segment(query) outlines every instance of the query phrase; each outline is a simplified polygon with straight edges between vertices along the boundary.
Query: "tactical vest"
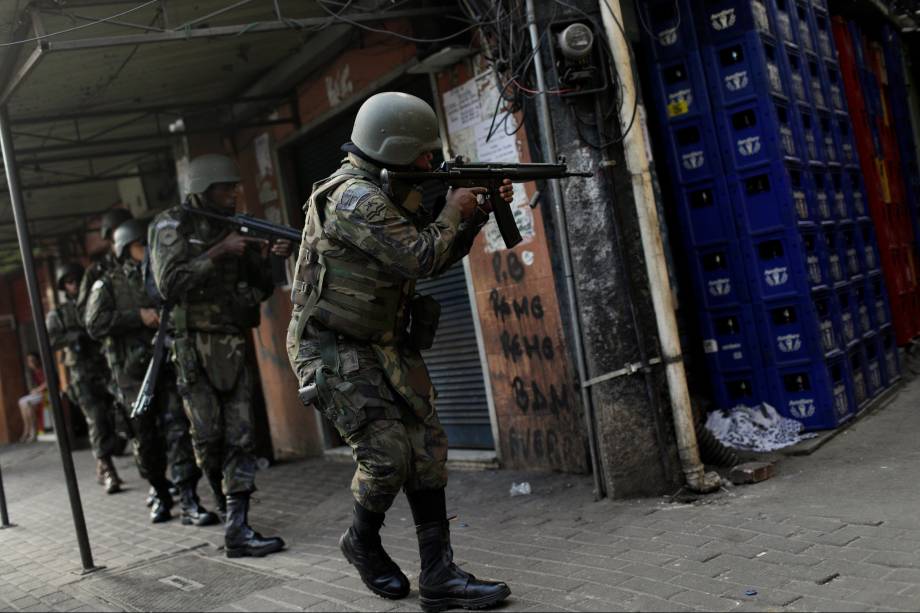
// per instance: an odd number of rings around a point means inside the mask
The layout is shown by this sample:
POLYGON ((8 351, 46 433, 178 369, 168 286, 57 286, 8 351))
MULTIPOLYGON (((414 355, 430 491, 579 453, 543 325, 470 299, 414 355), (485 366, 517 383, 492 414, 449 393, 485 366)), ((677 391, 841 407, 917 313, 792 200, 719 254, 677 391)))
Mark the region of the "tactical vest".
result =
MULTIPOLYGON (((260 325, 261 290, 250 286, 248 277, 245 273, 246 258, 224 258, 214 262, 214 271, 203 282, 187 290, 183 299, 179 303, 179 321, 183 317, 188 330, 205 332, 236 333, 260 325)), ((178 231, 186 240, 188 247, 188 256, 190 260, 201 256, 230 232, 226 229, 202 217, 185 213, 180 210, 178 231)))
MULTIPOLYGON (((137 328, 123 333, 108 336, 102 341, 106 358, 119 386, 123 388, 137 385, 142 381, 148 364, 152 356, 152 340, 155 334, 155 330, 142 325, 137 328)), ((105 281, 113 297, 115 311, 138 311, 143 308, 157 308, 157 303, 146 293, 141 269, 129 263, 124 266, 114 269, 105 276, 105 281)))
POLYGON ((291 298, 293 303, 303 309, 294 338, 301 338, 307 322, 313 320, 326 328, 355 339, 380 344, 392 344, 404 335, 408 319, 407 305, 414 292, 414 281, 401 278, 357 250, 340 246, 327 238, 324 231, 327 212, 336 216, 335 197, 343 192, 354 182, 369 182, 379 189, 373 176, 362 169, 345 166, 330 177, 315 184, 310 198, 304 208, 306 215, 305 227, 295 270, 291 298))

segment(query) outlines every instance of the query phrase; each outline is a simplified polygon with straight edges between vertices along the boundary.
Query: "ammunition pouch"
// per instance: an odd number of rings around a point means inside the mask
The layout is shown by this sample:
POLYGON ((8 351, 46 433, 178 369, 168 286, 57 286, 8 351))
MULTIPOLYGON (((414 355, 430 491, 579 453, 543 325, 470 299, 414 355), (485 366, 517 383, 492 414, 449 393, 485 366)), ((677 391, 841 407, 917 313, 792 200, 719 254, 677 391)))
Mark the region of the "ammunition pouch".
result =
MULTIPOLYGON (((323 361, 315 376, 315 391, 319 408, 324 416, 333 424, 341 435, 346 438, 364 426, 367 421, 366 407, 368 400, 358 389, 356 385, 347 379, 338 356, 337 333, 330 331, 322 331, 320 335, 321 352, 323 361)), ((353 367, 357 371, 357 362, 353 367)))
POLYGON ((416 350, 429 350, 433 345, 440 319, 441 307, 437 300, 430 296, 417 295, 410 301, 410 310, 411 318, 408 337, 408 344, 416 350))

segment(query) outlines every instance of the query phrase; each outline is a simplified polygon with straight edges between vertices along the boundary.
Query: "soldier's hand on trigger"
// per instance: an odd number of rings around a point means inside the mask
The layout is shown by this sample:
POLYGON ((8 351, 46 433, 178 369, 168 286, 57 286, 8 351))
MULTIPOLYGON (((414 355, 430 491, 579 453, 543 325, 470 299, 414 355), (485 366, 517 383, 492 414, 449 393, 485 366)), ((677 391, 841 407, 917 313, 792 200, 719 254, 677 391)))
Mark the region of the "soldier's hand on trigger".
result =
POLYGON ((243 236, 235 231, 227 236, 208 251, 208 256, 212 259, 218 259, 226 257, 238 257, 243 255, 249 245, 253 245, 261 249, 267 245, 267 240, 243 236))
POLYGON ((460 188, 452 189, 448 192, 446 205, 454 207, 460 211, 461 219, 466 220, 472 217, 476 211, 478 207, 488 207, 486 196, 488 192, 487 188, 483 187, 473 187, 471 188, 460 188), (483 204, 480 204, 480 200, 479 196, 482 196, 483 204))
POLYGON ((156 309, 148 308, 140 308, 140 315, 143 323, 146 327, 153 328, 158 328, 160 321, 159 313, 156 309))
POLYGON ((275 241, 270 250, 271 254, 283 258, 289 257, 293 252, 291 240, 279 239, 275 241))

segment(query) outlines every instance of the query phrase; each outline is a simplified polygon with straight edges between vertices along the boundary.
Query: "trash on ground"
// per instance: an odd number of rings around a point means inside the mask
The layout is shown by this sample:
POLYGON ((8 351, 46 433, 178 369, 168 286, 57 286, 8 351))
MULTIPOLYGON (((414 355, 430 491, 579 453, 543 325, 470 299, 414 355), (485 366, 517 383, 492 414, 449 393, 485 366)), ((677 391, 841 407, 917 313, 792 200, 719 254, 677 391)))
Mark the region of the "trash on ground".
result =
POLYGON ((736 485, 757 483, 772 478, 775 474, 775 467, 773 463, 769 462, 748 462, 732 468, 730 474, 731 481, 736 485))
POLYGON ((757 591, 752 589, 750 589, 745 591, 745 595, 748 596, 755 596, 757 595, 757 591))
POLYGON ((775 451, 814 437, 816 434, 804 434, 802 424, 795 420, 783 417, 769 404, 765 403, 754 407, 739 407, 729 410, 717 410, 710 413, 705 425, 723 444, 736 449, 759 452, 775 451))
POLYGON ((519 484, 513 482, 510 491, 510 496, 514 497, 519 496, 530 495, 532 492, 531 486, 529 482, 522 482, 519 484))

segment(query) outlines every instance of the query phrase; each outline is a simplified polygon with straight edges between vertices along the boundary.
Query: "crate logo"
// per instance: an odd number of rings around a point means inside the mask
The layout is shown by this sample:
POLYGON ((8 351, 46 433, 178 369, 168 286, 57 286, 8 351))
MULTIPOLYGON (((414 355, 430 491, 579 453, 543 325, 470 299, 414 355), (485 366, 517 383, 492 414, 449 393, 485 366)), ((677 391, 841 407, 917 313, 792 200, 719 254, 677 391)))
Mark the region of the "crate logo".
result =
POLYGON ((793 400, 788 403, 790 413, 793 417, 801 419, 809 418, 815 414, 816 408, 813 399, 807 398, 805 399, 793 400))
POLYGON ((784 353, 791 353, 799 351, 801 349, 802 343, 800 335, 796 333, 777 337, 777 342, 779 350, 784 353))
POLYGON ((761 142, 759 136, 753 136, 744 139, 740 139, 737 143, 739 153, 745 157, 755 155, 761 151, 761 142))
POLYGON ((686 108, 690 107, 693 102, 693 97, 692 90, 688 88, 676 91, 670 94, 669 95, 669 101, 670 105, 678 104, 686 108))
POLYGON ((710 17, 712 26, 715 30, 722 31, 735 25, 737 19, 735 10, 733 8, 711 14, 710 17))
POLYGON ((683 165, 686 170, 695 170, 701 168, 705 162, 705 156, 703 150, 699 150, 682 155, 683 165))
POLYGON ((709 288, 710 294, 717 297, 728 296, 731 292, 731 282, 729 278, 722 278, 709 281, 709 288))
POLYGON ((788 281, 788 274, 787 267, 779 267, 765 270, 764 275, 767 284, 772 287, 777 287, 786 284, 788 281))
POLYGON ((749 79, 747 71, 741 71, 726 76, 724 79, 726 87, 729 91, 736 92, 746 88, 749 84, 749 79))
POLYGON ((677 43, 678 37, 677 32, 677 28, 675 27, 663 31, 658 34, 658 38, 661 45, 667 47, 672 46, 677 43))

